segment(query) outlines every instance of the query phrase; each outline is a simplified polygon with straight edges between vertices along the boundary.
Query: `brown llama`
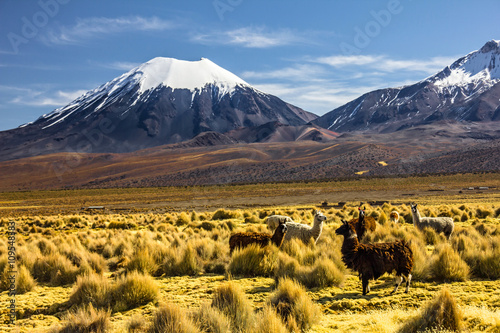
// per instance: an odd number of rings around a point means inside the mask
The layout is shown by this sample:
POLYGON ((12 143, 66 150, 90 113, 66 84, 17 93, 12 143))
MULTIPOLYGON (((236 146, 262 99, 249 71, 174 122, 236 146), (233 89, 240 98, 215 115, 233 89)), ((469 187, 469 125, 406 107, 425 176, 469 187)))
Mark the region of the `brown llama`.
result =
MULTIPOLYGON (((404 240, 387 243, 363 244, 359 242, 354 226, 343 220, 343 225, 336 230, 336 234, 345 236, 341 249, 342 255, 342 259, 348 268, 358 272, 362 281, 363 295, 366 295, 370 290, 368 281, 377 279, 385 273, 391 273, 396 270, 396 276, 395 287, 392 293, 396 292, 403 279, 407 280, 405 292, 408 293, 411 279, 411 273, 413 266, 413 253, 408 243, 404 240)), ((364 211, 360 210, 360 220, 364 219, 364 211)))
POLYGON ((262 247, 264 247, 272 243, 279 247, 282 245, 285 236, 287 231, 287 227, 285 221, 286 220, 280 221, 280 222, 273 235, 265 233, 251 232, 241 232, 232 234, 229 240, 230 250, 231 254, 235 248, 243 248, 251 244, 257 244, 262 247))

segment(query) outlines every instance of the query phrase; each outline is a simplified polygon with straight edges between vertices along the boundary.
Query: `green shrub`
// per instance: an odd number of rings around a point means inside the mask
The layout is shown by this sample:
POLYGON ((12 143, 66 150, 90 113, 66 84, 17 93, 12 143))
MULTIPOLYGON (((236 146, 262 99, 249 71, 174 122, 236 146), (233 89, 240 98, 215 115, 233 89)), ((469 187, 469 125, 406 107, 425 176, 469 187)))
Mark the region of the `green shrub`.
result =
POLYGON ((217 309, 223 313, 229 318, 234 329, 239 332, 243 332, 251 329, 254 325, 253 312, 252 305, 238 285, 230 281, 217 288, 214 293, 211 306, 217 309))

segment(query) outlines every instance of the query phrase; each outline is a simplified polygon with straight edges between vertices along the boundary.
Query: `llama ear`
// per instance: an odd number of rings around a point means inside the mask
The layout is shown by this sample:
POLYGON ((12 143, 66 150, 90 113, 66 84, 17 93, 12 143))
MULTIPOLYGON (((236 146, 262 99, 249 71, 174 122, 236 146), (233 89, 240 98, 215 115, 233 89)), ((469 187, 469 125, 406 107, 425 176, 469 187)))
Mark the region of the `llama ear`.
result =
POLYGON ((345 219, 341 219, 341 220, 344 225, 348 223, 347 222, 345 219))

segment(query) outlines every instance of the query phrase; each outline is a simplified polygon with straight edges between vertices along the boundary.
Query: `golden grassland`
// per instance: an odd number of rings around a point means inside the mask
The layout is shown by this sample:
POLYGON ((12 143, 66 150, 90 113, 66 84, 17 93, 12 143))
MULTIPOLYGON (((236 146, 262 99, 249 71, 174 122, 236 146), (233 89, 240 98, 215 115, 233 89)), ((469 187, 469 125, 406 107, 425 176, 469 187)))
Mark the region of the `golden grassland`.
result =
MULTIPOLYGON (((350 180, 317 182, 257 184, 184 187, 122 188, 100 189, 73 189, 46 191, 30 191, 0 192, 0 216, 29 215, 51 215, 77 213, 82 207, 102 205, 110 209, 117 209, 125 211, 148 212, 158 207, 163 212, 167 209, 175 210, 184 209, 208 210, 221 207, 232 208, 248 207, 306 205, 324 200, 332 201, 377 200, 386 200, 406 202, 416 197, 423 201, 428 197, 432 198, 435 194, 449 194, 455 197, 462 188, 486 186, 490 188, 500 188, 500 173, 486 173, 484 174, 465 174, 396 178, 359 178, 350 180)), ((467 190, 457 200, 467 199, 482 202, 490 200, 488 195, 467 197, 467 190)))
POLYGON ((265 224, 266 217, 272 214, 289 215, 296 221, 311 224, 315 205, 272 205, 272 196, 306 194, 320 189, 319 197, 341 191, 381 191, 388 186, 388 179, 342 182, 229 186, 225 187, 80 190, 0 193, 0 232, 5 236, 10 222, 15 222, 17 230, 16 249, 17 265, 16 326, 4 324, 8 314, 8 246, 6 236, 0 242, 0 331, 39 332, 76 332, 81 331, 136 332, 377 332, 450 331, 454 330, 500 332, 500 195, 494 191, 457 193, 459 188, 471 186, 496 187, 500 176, 467 175, 462 178, 458 176, 390 180, 393 191, 404 190, 416 195, 396 198, 380 206, 365 205, 366 212, 378 220, 377 230, 364 236, 363 242, 393 241, 399 239, 411 240, 415 263, 410 293, 405 295, 403 287, 393 295, 393 275, 386 275, 371 284, 371 292, 363 297, 358 275, 343 266, 340 250, 343 239, 334 232, 343 219, 357 218, 357 202, 349 201, 344 206, 321 209, 328 218, 317 244, 305 244, 295 241, 284 244, 281 249, 271 246, 263 249, 253 246, 229 254, 228 240, 231 233, 237 231, 269 232, 265 224), (424 216, 451 216, 455 222, 455 232, 449 240, 431 230, 417 231, 411 223, 409 201, 417 201, 424 216), (262 206, 250 201, 246 207, 236 208, 228 204, 237 196, 267 196, 269 204, 262 206), (161 208, 167 202, 183 202, 201 198, 207 201, 207 208, 187 209, 182 205, 161 208), (92 212, 81 211, 81 207, 96 204, 129 208, 125 211, 110 209, 92 212), (395 209, 401 216, 398 225, 389 221, 388 216, 395 209), (454 188, 453 192, 426 192, 430 188, 454 188), (222 200, 220 206, 233 208, 212 208, 212 200, 222 200))

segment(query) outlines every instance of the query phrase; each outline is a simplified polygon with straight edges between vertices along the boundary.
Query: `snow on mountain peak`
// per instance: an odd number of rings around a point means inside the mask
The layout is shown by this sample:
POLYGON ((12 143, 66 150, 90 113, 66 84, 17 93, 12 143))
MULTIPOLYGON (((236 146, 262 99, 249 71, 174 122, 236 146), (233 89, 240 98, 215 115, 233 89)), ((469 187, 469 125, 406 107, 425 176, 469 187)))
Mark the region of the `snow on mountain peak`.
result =
POLYGON ((39 117, 45 119, 51 118, 55 121, 43 128, 47 128, 62 121, 71 114, 77 111, 81 106, 90 104, 96 101, 100 101, 94 112, 98 111, 118 99, 120 95, 132 90, 138 83, 139 87, 134 104, 139 101, 144 92, 163 86, 174 89, 188 89, 194 92, 203 88, 210 83, 217 87, 217 93, 219 97, 232 92, 238 86, 252 87, 247 83, 232 73, 222 68, 206 58, 202 58, 198 61, 188 61, 162 57, 156 57, 120 76, 86 93, 67 105, 39 117))
POLYGON ((208 59, 202 58, 198 61, 188 61, 171 58, 157 57, 130 71, 128 74, 135 76, 139 79, 141 93, 162 85, 176 89, 188 89, 192 91, 197 89, 201 89, 208 84, 215 84, 225 92, 228 92, 233 89, 238 85, 249 86, 244 80, 217 65, 208 59))
POLYGON ((477 84, 481 82, 491 85, 494 84, 500 80, 500 41, 492 40, 488 42, 479 50, 472 52, 456 61, 450 66, 446 68, 450 72, 443 76, 442 72, 437 75, 438 79, 433 83, 437 88, 444 88, 452 86, 466 86, 470 84, 477 84))

